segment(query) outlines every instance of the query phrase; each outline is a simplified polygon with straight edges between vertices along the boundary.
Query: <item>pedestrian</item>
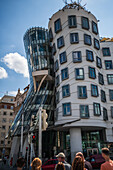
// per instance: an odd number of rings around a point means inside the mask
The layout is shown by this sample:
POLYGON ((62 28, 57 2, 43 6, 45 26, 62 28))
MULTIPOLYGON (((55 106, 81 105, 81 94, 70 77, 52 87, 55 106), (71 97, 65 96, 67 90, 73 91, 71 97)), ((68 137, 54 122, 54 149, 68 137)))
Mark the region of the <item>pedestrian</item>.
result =
POLYGON ((58 162, 58 164, 56 166, 56 170, 65 170, 65 167, 63 163, 62 162, 58 162))
POLYGON ((41 170, 42 163, 40 159, 38 158, 34 158, 31 164, 31 170, 41 170))
POLYGON ((89 170, 92 170, 92 166, 90 162, 86 161, 82 152, 78 152, 77 154, 76 152, 76 156, 79 156, 83 159, 85 168, 89 170))
POLYGON ((17 159, 17 170, 22 170, 25 164, 25 159, 22 157, 21 157, 17 159))
POLYGON ((75 157, 72 163, 72 170, 86 170, 88 169, 84 168, 84 161, 81 156, 75 156, 75 157))
MULTIPOLYGON (((61 152, 56 156, 58 160, 58 162, 62 162, 65 168, 65 170, 71 170, 71 165, 66 162, 65 159, 65 154, 62 152, 61 152)), ((56 170, 57 164, 55 167, 55 170, 56 170)))
POLYGON ((109 154, 110 156, 109 151, 109 149, 107 148, 103 148, 102 151, 102 156, 105 160, 106 162, 101 165, 101 170, 113 170, 113 161, 111 160, 109 154))

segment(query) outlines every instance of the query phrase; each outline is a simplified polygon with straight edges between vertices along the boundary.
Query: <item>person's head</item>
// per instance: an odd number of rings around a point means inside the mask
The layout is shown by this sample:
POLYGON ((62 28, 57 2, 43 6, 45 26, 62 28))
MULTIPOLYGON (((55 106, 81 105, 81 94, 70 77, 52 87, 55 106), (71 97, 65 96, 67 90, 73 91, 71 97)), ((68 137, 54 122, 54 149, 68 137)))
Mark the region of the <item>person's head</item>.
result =
POLYGON ((65 159, 65 154, 62 152, 61 152, 56 156, 59 162, 63 162, 65 159))
POLYGON ((25 159, 21 157, 17 159, 17 167, 18 169, 22 169, 24 167, 25 163, 25 159))
POLYGON ((42 165, 42 163, 40 159, 38 158, 34 158, 34 159, 31 164, 32 170, 40 170, 42 165))
POLYGON ((77 151, 76 156, 80 156, 83 160, 85 160, 84 157, 83 153, 82 152, 78 152, 77 151))
POLYGON ((65 170, 65 167, 63 163, 62 162, 58 162, 57 167, 56 165, 56 170, 65 170))
POLYGON ((84 170, 84 162, 82 157, 80 156, 75 156, 75 157, 72 163, 72 170, 84 170))
POLYGON ((109 158, 109 149, 107 148, 102 148, 102 156, 105 160, 109 158))

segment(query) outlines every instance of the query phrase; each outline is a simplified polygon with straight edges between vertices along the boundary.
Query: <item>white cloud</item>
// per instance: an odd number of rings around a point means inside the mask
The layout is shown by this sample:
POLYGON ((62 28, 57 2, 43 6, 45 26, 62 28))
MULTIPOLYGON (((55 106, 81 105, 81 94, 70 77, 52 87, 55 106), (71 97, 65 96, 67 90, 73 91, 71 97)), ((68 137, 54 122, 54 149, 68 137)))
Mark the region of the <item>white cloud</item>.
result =
POLYGON ((7 78, 8 76, 7 72, 6 71, 3 67, 0 67, 0 79, 7 78))
MULTIPOLYGON (((17 95, 18 91, 8 91, 8 95, 15 96, 17 95)), ((24 90, 23 90, 21 91, 20 92, 20 93, 24 93, 24 90)))
POLYGON ((27 63, 27 59, 23 56, 22 56, 16 52, 17 53, 10 53, 5 56, 4 57, 2 60, 9 68, 13 70, 17 73, 23 74, 25 78, 26 77, 29 77, 28 68, 27 63))

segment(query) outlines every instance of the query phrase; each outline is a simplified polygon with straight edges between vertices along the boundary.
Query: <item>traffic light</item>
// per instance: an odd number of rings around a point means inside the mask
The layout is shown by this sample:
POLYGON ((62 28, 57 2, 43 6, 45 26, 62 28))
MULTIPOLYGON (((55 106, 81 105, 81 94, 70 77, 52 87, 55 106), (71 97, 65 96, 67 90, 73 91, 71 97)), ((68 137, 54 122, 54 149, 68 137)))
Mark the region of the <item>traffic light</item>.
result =
POLYGON ((48 128, 48 122, 47 124, 46 120, 48 117, 47 112, 46 114, 46 110, 42 109, 42 130, 46 130, 47 126, 48 128))
POLYGON ((34 135, 32 135, 32 143, 35 143, 36 141, 36 136, 34 135))

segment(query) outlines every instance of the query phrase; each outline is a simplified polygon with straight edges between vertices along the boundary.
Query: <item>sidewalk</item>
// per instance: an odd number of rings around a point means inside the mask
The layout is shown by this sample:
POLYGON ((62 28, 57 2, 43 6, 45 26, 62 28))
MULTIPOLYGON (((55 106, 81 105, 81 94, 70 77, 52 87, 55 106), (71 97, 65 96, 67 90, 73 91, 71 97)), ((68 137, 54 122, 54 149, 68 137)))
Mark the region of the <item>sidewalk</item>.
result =
POLYGON ((8 164, 3 165, 5 164, 1 161, 0 164, 0 170, 16 170, 16 168, 10 168, 8 164))

